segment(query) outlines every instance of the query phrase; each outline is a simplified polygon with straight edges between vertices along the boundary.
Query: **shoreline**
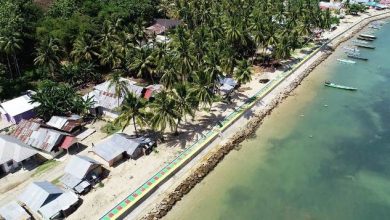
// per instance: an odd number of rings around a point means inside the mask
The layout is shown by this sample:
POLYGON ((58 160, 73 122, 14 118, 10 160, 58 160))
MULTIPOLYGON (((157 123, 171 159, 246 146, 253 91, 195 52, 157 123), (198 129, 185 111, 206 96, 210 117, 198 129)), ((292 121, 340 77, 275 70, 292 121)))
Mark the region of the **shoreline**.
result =
MULTIPOLYGON (((288 97, 313 70, 331 55, 336 48, 353 37, 370 23, 377 20, 382 20, 390 17, 389 11, 384 13, 365 18, 356 23, 352 28, 346 30, 328 42, 323 51, 312 52, 315 53, 323 53, 317 58, 303 71, 294 78, 281 93, 275 95, 272 102, 264 107, 260 112, 256 112, 252 119, 244 126, 243 125, 241 131, 229 138, 230 140, 222 146, 215 149, 207 155, 187 177, 176 186, 174 190, 170 192, 167 192, 167 196, 154 207, 152 211, 151 211, 140 219, 147 219, 147 220, 163 218, 175 205, 179 201, 209 174, 224 158, 230 151, 235 149, 245 140, 249 137, 252 136, 261 125, 266 117, 270 115, 274 109, 288 97), (347 35, 341 36, 349 31, 353 31, 347 35)), ((313 56, 302 63, 307 62, 315 57, 313 56)), ((282 83, 291 76, 287 76, 286 79, 281 82, 282 83)), ((275 89, 280 86, 278 84, 275 89)))
MULTIPOLYGON (((258 88, 257 82, 252 85, 252 94, 248 96, 245 103, 234 109, 232 113, 225 116, 225 120, 222 121, 223 127, 215 126, 202 132, 202 139, 196 138, 194 143, 188 145, 186 149, 173 160, 165 162, 163 166, 153 175, 139 183, 139 187, 127 194, 118 201, 114 207, 104 214, 100 219, 108 220, 111 219, 139 219, 149 213, 144 219, 151 215, 155 215, 161 211, 158 210, 168 208, 160 205, 162 200, 165 201, 174 192, 184 183, 187 176, 196 172, 195 169, 204 163, 210 163, 204 158, 209 158, 224 146, 231 143, 238 144, 246 138, 249 134, 243 134, 240 141, 238 136, 243 130, 248 131, 250 126, 256 125, 261 126, 257 119, 259 115, 264 115, 260 122, 283 100, 282 96, 288 96, 293 89, 298 86, 300 82, 305 76, 301 77, 304 73, 308 75, 311 70, 320 63, 319 59, 324 55, 323 49, 328 48, 323 45, 306 55, 301 57, 301 61, 293 66, 293 70, 279 73, 276 78, 258 88)), ((379 16, 390 16, 388 11, 385 13, 376 11, 371 14, 364 14, 358 17, 348 17, 353 22, 343 22, 336 31, 325 34, 323 38, 333 39, 340 39, 340 36, 349 32, 358 25, 379 16)), ((195 184, 185 193, 175 199, 170 201, 170 210, 176 202, 174 200, 179 201, 195 184)), ((234 147, 224 153, 226 155, 234 147)), ((158 214, 161 218, 163 215, 158 214)))

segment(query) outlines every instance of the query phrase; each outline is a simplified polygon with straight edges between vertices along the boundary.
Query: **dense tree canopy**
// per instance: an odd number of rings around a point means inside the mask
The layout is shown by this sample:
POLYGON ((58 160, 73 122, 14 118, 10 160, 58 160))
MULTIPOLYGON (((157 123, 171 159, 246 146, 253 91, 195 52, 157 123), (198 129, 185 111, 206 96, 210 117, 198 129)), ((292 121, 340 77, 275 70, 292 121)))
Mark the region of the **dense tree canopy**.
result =
MULTIPOLYGON (((192 116, 199 107, 209 107, 219 98, 217 91, 220 79, 224 77, 234 77, 241 85, 251 81, 251 64, 271 65, 291 56, 292 51, 312 41, 314 29, 328 29, 334 21, 329 11, 320 11, 317 0, 157 0, 54 0, 50 7, 43 9, 38 8, 31 0, 0 0, 0 77, 9 79, 0 81, 0 100, 19 95, 26 88, 35 89, 39 82, 48 79, 60 84, 58 91, 48 85, 48 92, 72 92, 68 98, 73 98, 75 89, 93 82, 98 82, 113 72, 120 72, 123 76, 139 78, 151 84, 160 83, 164 85, 166 90, 149 106, 145 106, 146 111, 153 108, 158 115, 152 115, 152 128, 163 130, 168 126, 176 130, 187 114, 192 116), (163 42, 156 42, 155 37, 144 30, 156 18, 166 17, 180 20, 182 24, 166 33, 167 39, 163 42)), ((49 105, 43 104, 39 113, 46 118, 48 114, 80 110, 66 105, 55 105, 51 100, 49 105), (44 106, 52 106, 51 110, 44 106)), ((39 92, 39 98, 46 102, 43 92, 39 92)), ((130 107, 135 101, 127 98, 130 107)), ((134 114, 128 114, 123 117, 127 120, 134 114)), ((123 108, 135 112, 134 108, 123 108)), ((118 80, 114 85, 120 85, 118 80)))

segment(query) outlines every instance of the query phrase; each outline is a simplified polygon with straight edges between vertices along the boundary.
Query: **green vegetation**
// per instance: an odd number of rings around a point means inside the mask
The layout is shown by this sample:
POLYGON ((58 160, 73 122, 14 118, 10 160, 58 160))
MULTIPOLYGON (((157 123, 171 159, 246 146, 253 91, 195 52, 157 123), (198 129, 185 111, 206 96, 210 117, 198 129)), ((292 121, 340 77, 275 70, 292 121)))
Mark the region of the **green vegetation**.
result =
POLYGON ((346 10, 348 15, 349 14, 354 15, 358 15, 358 13, 362 13, 362 12, 366 11, 367 7, 365 5, 361 4, 354 3, 352 4, 351 5, 350 0, 347 0, 345 4, 346 10))
POLYGON ((52 184, 56 185, 60 185, 60 180, 62 176, 60 176, 51 181, 52 184))
POLYGON ((47 10, 43 11, 30 0, 2 0, 0 11, 0 40, 0 99, 10 98, 27 89, 38 90, 38 94, 34 96, 34 100, 44 102, 39 109, 39 115, 46 119, 52 114, 83 113, 88 106, 88 102, 82 102, 76 90, 90 83, 98 82, 109 75, 119 101, 120 96, 128 93, 120 81, 120 76, 141 78, 150 84, 162 83, 166 90, 155 96, 155 101, 147 102, 127 94, 124 105, 120 110, 121 115, 114 125, 107 126, 107 131, 112 132, 120 125, 122 129, 132 122, 137 130, 137 125, 146 126, 158 131, 164 131, 168 128, 177 133, 181 123, 201 109, 210 109, 213 103, 220 100, 218 93, 219 79, 223 77, 234 77, 241 85, 251 81, 251 64, 274 65, 284 58, 289 58, 294 50, 301 47, 312 40, 314 30, 330 28, 332 22, 336 22, 329 11, 320 11, 317 0, 298 0, 294 1, 274 0, 245 1, 237 0, 208 1, 204 0, 119 0, 102 1, 56 0, 47 10), (173 18, 183 22, 180 26, 166 33, 169 40, 164 43, 157 43, 145 30, 155 19, 162 17, 173 18), (41 83, 49 80, 59 86, 52 83, 41 83))
POLYGON ((91 100, 85 100, 80 96, 76 92, 73 88, 66 84, 57 84, 51 81, 45 81, 39 86, 42 87, 38 89, 37 93, 31 96, 31 102, 35 102, 40 103, 36 111, 38 116, 45 120, 49 120, 51 116, 56 115, 62 115, 71 113, 82 114, 88 111, 93 104, 91 100))
POLYGON ((117 123, 109 122, 105 124, 101 129, 102 132, 107 134, 110 135, 115 133, 121 130, 123 128, 117 123))
POLYGON ((59 164, 59 162, 55 160, 49 160, 47 161, 38 167, 32 175, 32 177, 39 176, 43 173, 53 168, 59 164))

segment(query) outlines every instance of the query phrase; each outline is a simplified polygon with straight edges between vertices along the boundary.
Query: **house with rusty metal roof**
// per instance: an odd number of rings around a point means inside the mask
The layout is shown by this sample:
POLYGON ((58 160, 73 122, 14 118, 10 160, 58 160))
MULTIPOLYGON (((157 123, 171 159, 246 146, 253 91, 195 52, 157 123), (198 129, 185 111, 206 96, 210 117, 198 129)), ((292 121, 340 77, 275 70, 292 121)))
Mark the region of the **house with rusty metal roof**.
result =
POLYGON ((165 33, 169 30, 181 24, 182 23, 180 20, 170 19, 156 19, 152 25, 146 28, 146 32, 149 34, 160 35, 165 33))
POLYGON ((17 168, 23 165, 24 162, 34 157, 38 152, 38 151, 32 148, 26 144, 19 140, 14 137, 2 134, 0 134, 0 173, 8 173, 17 168))
POLYGON ((18 124, 16 128, 11 135, 15 137, 25 143, 41 151, 49 154, 53 157, 58 155, 65 149, 67 149, 75 143, 75 137, 70 136, 66 133, 51 129, 42 127, 40 123, 32 120, 26 121, 28 120, 23 120, 18 124))
MULTIPOLYGON (((115 87, 110 85, 110 81, 107 81, 103 83, 95 86, 93 91, 85 95, 83 98, 86 99, 91 98, 94 103, 93 110, 93 114, 101 115, 105 115, 114 118, 118 116, 117 109, 122 103, 126 94, 124 91, 119 97, 116 96, 115 91, 115 87)), ((144 88, 135 84, 137 83, 128 79, 122 78, 120 80, 126 82, 127 86, 127 91, 132 93, 138 97, 142 96, 144 88)))
POLYGON ((70 134, 73 133, 81 128, 83 123, 81 116, 77 115, 72 115, 68 117, 62 116, 52 116, 50 120, 47 123, 46 121, 46 125, 50 127, 70 134))

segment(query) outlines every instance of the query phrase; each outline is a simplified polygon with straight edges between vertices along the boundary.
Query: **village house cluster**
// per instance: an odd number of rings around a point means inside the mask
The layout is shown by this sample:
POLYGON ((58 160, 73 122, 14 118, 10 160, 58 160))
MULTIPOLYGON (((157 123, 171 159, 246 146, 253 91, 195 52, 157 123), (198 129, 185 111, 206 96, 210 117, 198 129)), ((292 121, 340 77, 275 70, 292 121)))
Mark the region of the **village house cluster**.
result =
MULTIPOLYGON (((16 174, 20 169, 33 170, 43 163, 49 160, 55 160, 68 154, 71 158, 66 165, 62 175, 56 184, 45 180, 31 182, 20 195, 15 195, 14 200, 0 208, 0 218, 11 219, 62 219, 68 216, 82 204, 81 196, 86 194, 106 177, 108 173, 106 168, 111 167, 126 159, 136 160, 143 155, 150 155, 157 142, 147 137, 137 137, 124 133, 115 133, 89 146, 83 146, 82 141, 96 131, 85 126, 90 123, 78 115, 72 115, 62 116, 54 115, 47 121, 37 118, 36 110, 40 103, 32 102, 31 96, 36 92, 28 91, 22 96, 0 103, 0 110, 2 122, 10 125, 0 136, 0 178, 12 172, 16 174), (89 147, 97 159, 78 154, 79 148, 89 147), (76 151, 75 155, 69 155, 69 151, 76 151)), ((111 82, 107 81, 93 87, 93 90, 84 95, 83 99, 90 99, 94 102, 89 114, 114 120, 119 114, 118 110, 124 99, 124 94, 117 98, 113 87, 108 86, 111 82)), ((137 97, 152 101, 154 96, 163 90, 163 86, 158 84, 143 86, 129 79, 120 78, 126 85, 126 89, 137 97)), ((180 24, 180 21, 167 19, 157 19, 154 24, 146 29, 147 34, 166 44, 169 40, 163 33, 180 24)))

